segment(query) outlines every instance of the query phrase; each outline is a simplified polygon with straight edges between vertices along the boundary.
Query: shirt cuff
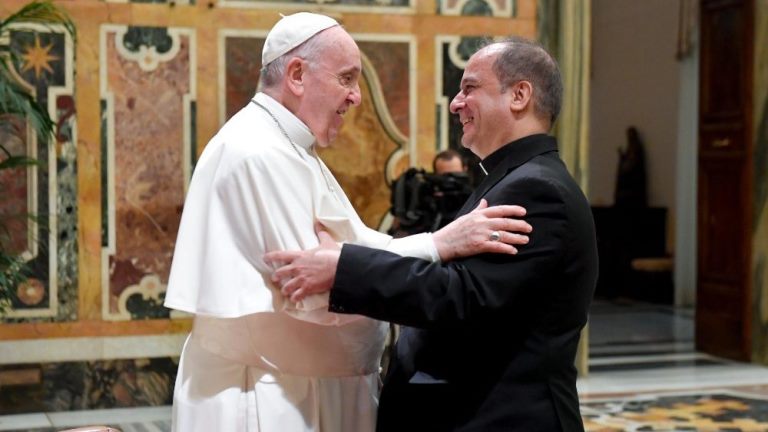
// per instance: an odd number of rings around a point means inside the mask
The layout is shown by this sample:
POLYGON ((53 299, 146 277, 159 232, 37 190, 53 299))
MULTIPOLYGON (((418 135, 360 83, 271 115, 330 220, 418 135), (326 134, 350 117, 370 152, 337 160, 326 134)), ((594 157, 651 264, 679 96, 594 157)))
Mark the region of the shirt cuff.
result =
POLYGON ((419 258, 439 263, 441 261, 435 244, 433 238, 432 233, 421 233, 402 238, 393 239, 387 248, 388 251, 398 254, 402 256, 419 258))

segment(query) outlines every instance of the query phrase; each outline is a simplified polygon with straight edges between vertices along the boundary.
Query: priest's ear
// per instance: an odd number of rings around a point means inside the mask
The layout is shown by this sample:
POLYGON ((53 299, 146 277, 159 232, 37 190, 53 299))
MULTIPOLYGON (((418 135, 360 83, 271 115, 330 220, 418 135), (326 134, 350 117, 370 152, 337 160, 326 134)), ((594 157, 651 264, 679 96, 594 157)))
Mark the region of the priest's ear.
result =
POLYGON ((305 72, 307 71, 308 63, 299 57, 294 57, 289 60, 286 66, 285 74, 286 84, 288 88, 294 95, 299 96, 304 93, 304 86, 305 72))
POLYGON ((509 98, 510 110, 515 114, 524 112, 531 104, 534 90, 532 84, 528 81, 522 80, 510 85, 506 92, 509 98))

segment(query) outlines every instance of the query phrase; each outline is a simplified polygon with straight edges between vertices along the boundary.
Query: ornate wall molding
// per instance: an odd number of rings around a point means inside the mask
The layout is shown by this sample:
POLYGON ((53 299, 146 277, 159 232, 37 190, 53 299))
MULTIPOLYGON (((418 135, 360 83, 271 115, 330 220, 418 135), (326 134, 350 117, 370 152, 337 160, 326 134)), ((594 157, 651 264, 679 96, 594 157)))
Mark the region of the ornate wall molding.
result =
POLYGON ((476 16, 476 15, 510 18, 515 17, 516 7, 516 0, 438 0, 438 10, 440 14, 444 15, 465 16, 469 15, 476 16))

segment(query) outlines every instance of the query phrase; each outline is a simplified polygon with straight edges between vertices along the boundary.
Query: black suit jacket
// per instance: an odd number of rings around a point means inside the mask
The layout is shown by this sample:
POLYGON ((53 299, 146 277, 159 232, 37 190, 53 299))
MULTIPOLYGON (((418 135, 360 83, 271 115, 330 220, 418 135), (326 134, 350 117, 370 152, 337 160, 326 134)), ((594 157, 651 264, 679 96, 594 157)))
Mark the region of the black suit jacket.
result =
POLYGON ((488 175, 458 214, 470 212, 483 197, 490 205, 517 204, 527 208, 526 220, 533 226, 529 244, 519 247, 518 255, 484 254, 445 263, 433 263, 354 245, 343 245, 331 297, 330 311, 359 314, 404 325, 381 395, 377 431, 582 431, 583 427, 579 411, 574 360, 581 329, 585 324, 597 277, 597 257, 594 225, 588 202, 558 156, 555 139, 546 135, 532 135, 508 144, 482 161, 488 175))

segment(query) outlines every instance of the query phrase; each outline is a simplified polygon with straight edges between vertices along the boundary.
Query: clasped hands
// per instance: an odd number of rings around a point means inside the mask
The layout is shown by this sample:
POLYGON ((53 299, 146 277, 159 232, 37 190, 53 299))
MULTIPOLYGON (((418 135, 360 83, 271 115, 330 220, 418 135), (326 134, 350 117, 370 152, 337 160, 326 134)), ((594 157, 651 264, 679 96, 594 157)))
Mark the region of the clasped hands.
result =
MULTIPOLYGON (((514 245, 523 245, 529 242, 528 234, 533 229, 525 220, 517 219, 525 216, 526 212, 523 207, 512 205, 488 206, 484 198, 473 211, 458 218, 433 234, 433 240, 441 260, 445 262, 459 258, 482 253, 496 253, 517 254, 517 249, 514 245)), ((310 295, 323 293, 330 290, 333 285, 341 248, 326 231, 319 229, 317 233, 319 241, 318 247, 304 251, 276 251, 265 254, 264 258, 265 262, 279 266, 272 276, 272 281, 281 287, 282 294, 290 297, 291 301, 297 302, 310 295)))

